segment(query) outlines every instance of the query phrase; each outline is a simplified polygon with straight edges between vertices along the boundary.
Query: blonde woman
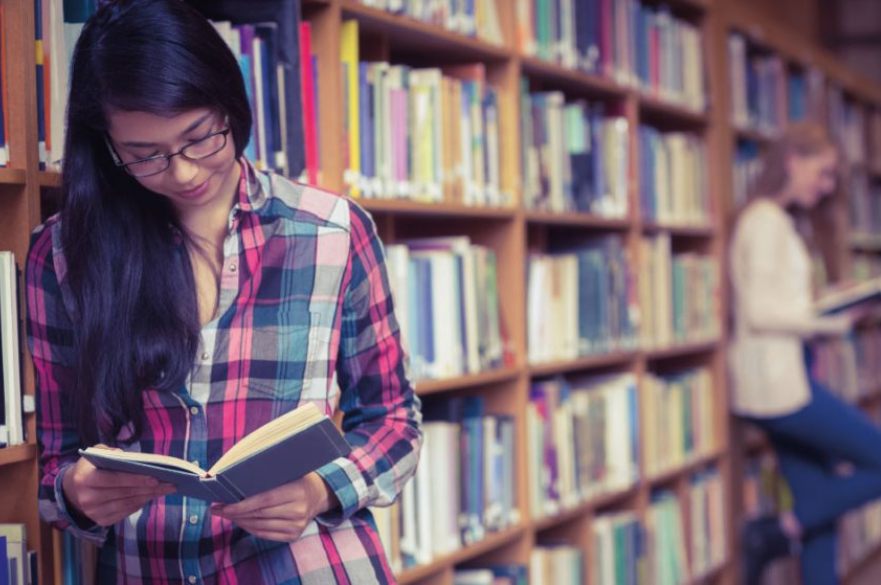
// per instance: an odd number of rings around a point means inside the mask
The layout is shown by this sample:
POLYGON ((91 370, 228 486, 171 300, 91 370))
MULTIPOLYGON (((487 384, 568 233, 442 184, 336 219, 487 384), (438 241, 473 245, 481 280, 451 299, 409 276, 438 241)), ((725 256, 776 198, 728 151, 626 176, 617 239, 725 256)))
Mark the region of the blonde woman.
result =
POLYGON ((733 383, 732 412, 762 427, 772 443, 782 472, 794 496, 794 510, 779 517, 768 517, 748 522, 743 534, 744 583, 759 584, 764 567, 776 557, 799 553, 804 581, 808 585, 830 585, 838 582, 835 569, 836 521, 844 512, 881 496, 881 432, 867 418, 810 377, 810 356, 803 343, 813 337, 842 335, 851 328, 851 316, 818 316, 812 309, 812 264, 807 243, 797 229, 796 217, 816 209, 835 190, 840 160, 834 142, 822 127, 808 123, 794 124, 768 149, 750 201, 737 218, 730 249, 730 276, 733 287, 734 327, 729 356, 733 383), (855 471, 846 475, 836 474, 835 462, 852 462, 855 471))

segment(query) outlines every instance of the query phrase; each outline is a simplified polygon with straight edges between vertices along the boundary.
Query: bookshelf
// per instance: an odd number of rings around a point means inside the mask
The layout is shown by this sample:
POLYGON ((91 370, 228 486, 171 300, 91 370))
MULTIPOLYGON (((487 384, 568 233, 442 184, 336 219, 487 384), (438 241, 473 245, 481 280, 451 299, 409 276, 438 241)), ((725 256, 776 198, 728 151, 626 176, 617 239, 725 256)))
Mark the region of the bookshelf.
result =
MULTIPOLYGON (((726 222, 732 194, 727 178, 738 139, 766 144, 770 133, 751 127, 731 127, 727 38, 736 29, 768 54, 779 54, 791 67, 816 67, 851 96, 867 106, 881 109, 881 91, 843 69, 836 61, 739 6, 737 0, 674 0, 667 3, 674 18, 692 24, 702 35, 708 108, 699 110, 658 96, 620 79, 578 71, 523 53, 517 45, 517 14, 509 0, 495 0, 504 43, 497 45, 349 0, 302 0, 302 17, 312 25, 313 48, 319 70, 320 186, 336 192, 344 190, 343 93, 340 40, 344 20, 358 21, 361 59, 417 66, 483 63, 488 83, 498 90, 500 187, 512 196, 511 205, 488 207, 389 199, 359 199, 374 216, 382 239, 389 245, 418 237, 464 235, 497 254, 500 309, 513 359, 497 369, 449 378, 416 382, 417 392, 426 402, 473 395, 484 398, 488 414, 510 416, 514 423, 518 522, 469 545, 399 573, 399 583, 427 585, 452 585, 455 569, 501 563, 529 564, 531 551, 538 545, 562 542, 581 550, 584 575, 596 564, 592 534, 600 517, 626 512, 645 522, 658 492, 673 494, 682 518, 687 563, 698 547, 687 527, 692 513, 692 479, 710 469, 717 469, 724 492, 725 549, 723 558, 700 575, 689 575, 685 583, 735 583, 739 450, 732 447, 725 378, 724 328, 712 335, 636 347, 620 347, 590 355, 530 363, 527 318, 528 260, 531 254, 550 252, 556 245, 589 237, 619 238, 639 280, 646 240, 667 239, 673 256, 696 256, 714 261, 724 275, 726 222), (639 479, 632 485, 587 497, 549 516, 535 514, 530 505, 527 424, 531 385, 559 376, 632 374, 641 397, 648 375, 669 376, 697 369, 708 373, 713 389, 712 426, 715 441, 709 450, 689 455, 678 465, 648 474, 645 461, 639 461, 639 479), (597 103, 627 122, 626 215, 618 218, 582 212, 557 213, 525 208, 521 148, 521 82, 527 78, 531 91, 559 91, 567 99, 597 103), (712 202, 712 214, 699 224, 650 219, 643 212, 639 186, 647 180, 639 163, 639 126, 648 125, 662 133, 685 133, 702 141, 709 173, 704 195, 712 202)), ((41 199, 60 184, 59 174, 38 169, 33 1, 0 0, 5 12, 8 65, 10 167, 0 169, 0 248, 13 250, 20 264, 25 257, 30 230, 41 221, 41 199)), ((61 570, 57 537, 40 524, 34 495, 38 480, 33 415, 27 415, 28 444, 0 450, 0 484, 17 488, 0 492, 0 522, 24 522, 28 527, 29 547, 39 551, 42 582, 58 582, 61 570)), ((861 238, 853 247, 877 255, 877 238, 861 238)), ((719 323, 727 306, 725 287, 717 286, 719 323)), ((23 371, 24 391, 32 395, 35 386, 30 366, 23 371)), ((877 404, 878 391, 866 395, 866 404, 877 404)), ((752 450, 765 449, 760 439, 749 443, 752 450)))

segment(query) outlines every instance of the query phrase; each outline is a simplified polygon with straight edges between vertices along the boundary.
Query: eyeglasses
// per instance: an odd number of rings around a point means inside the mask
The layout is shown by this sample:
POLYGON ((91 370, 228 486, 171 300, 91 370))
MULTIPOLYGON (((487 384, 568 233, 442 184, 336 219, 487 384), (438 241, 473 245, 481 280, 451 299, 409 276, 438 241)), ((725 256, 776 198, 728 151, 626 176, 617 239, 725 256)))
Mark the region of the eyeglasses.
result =
POLYGON ((155 175, 163 172, 169 168, 172 158, 179 155, 189 160, 194 161, 205 159, 214 155, 223 150, 227 143, 227 138, 232 129, 228 127, 222 130, 212 133, 199 140, 187 144, 175 153, 159 155, 127 163, 123 162, 108 139, 106 139, 109 150, 116 166, 122 168, 131 176, 141 178, 155 175))

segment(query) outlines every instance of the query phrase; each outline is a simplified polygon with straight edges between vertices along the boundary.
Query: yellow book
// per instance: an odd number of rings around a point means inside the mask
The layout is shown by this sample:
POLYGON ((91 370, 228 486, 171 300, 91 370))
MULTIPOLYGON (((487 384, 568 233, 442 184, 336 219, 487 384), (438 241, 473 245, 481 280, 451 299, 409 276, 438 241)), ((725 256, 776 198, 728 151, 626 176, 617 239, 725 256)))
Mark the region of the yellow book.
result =
POLYGON ((354 20, 349 20, 342 23, 340 36, 341 48, 341 59, 345 84, 348 152, 348 164, 344 172, 344 182, 349 196, 356 197, 361 195, 360 182, 361 178, 360 151, 360 123, 359 60, 359 35, 358 22, 354 20))

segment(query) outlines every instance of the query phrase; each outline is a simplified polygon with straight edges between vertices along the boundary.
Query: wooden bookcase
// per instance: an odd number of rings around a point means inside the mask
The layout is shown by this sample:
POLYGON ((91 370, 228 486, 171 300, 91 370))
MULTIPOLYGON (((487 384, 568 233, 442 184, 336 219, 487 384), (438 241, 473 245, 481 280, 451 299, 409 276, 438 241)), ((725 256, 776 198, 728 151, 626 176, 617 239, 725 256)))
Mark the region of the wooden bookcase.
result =
MULTIPOLYGON (((311 22, 320 75, 319 83, 322 186, 337 192, 343 188, 342 93, 339 39, 342 21, 354 18, 360 22, 362 57, 415 65, 484 62, 490 82, 500 89, 501 169, 504 185, 516 200, 508 208, 480 208, 384 200, 359 200, 374 215, 383 240, 390 243, 415 236, 464 234, 495 251, 498 257, 500 306, 515 357, 514 364, 498 370, 446 380, 419 382, 417 392, 425 397, 479 394, 485 397, 488 411, 515 417, 519 524, 480 542, 399 575, 401 584, 452 585, 454 569, 480 563, 513 562, 528 564, 530 550, 539 542, 563 540, 582 549, 587 566, 592 563, 590 526, 596 514, 627 509, 644 518, 653 490, 665 487, 678 495, 685 519, 689 516, 687 489, 692 474, 713 466, 720 471, 726 491, 727 561, 693 583, 736 583, 736 536, 738 501, 735 462, 740 448, 731 448, 724 353, 724 335, 715 340, 650 351, 637 350, 531 366, 527 361, 526 300, 526 260, 528 252, 545 250, 548 237, 560 233, 620 233, 632 257, 637 256, 642 235, 668 231, 677 249, 695 250, 718 259, 724 274, 726 222, 731 193, 730 172, 735 131, 730 126, 726 35, 734 26, 797 61, 817 64, 831 79, 868 104, 881 105, 881 91, 851 74, 833 59, 740 9, 737 0, 670 0, 672 12, 698 25, 702 31, 710 108, 700 113, 644 95, 634 88, 520 55, 515 43, 515 15, 512 0, 496 0, 506 43, 500 47, 368 7, 354 0, 303 0, 303 18, 311 22), (525 415, 532 380, 558 374, 621 371, 633 372, 639 381, 649 372, 679 367, 704 366, 711 370, 715 389, 715 417, 718 449, 675 470, 649 478, 644 472, 635 487, 590 501, 551 518, 532 519, 528 506, 525 415), (618 221, 581 214, 553 214, 523 210, 520 204, 519 131, 519 86, 521 75, 537 81, 545 88, 616 105, 627 116, 630 132, 630 169, 629 216, 618 221), (705 139, 709 165, 710 189, 716 212, 711 225, 695 228, 676 228, 643 221, 638 211, 638 176, 636 131, 642 120, 670 130, 693 131, 705 139)), ((41 221, 41 193, 59 185, 59 175, 38 170, 34 43, 34 8, 32 0, 0 0, 4 9, 8 79, 10 168, 0 169, 0 248, 13 250, 20 265, 26 256, 30 230, 41 221)), ((33 414, 27 416, 28 444, 0 451, 0 522, 26 522, 31 548, 40 551, 41 583, 56 582, 61 575, 57 539, 39 522, 36 500, 38 477, 33 414)), ((27 364, 22 375, 26 393, 34 393, 33 372, 27 364)), ((721 289, 723 315, 728 307, 724 285, 721 289)))

